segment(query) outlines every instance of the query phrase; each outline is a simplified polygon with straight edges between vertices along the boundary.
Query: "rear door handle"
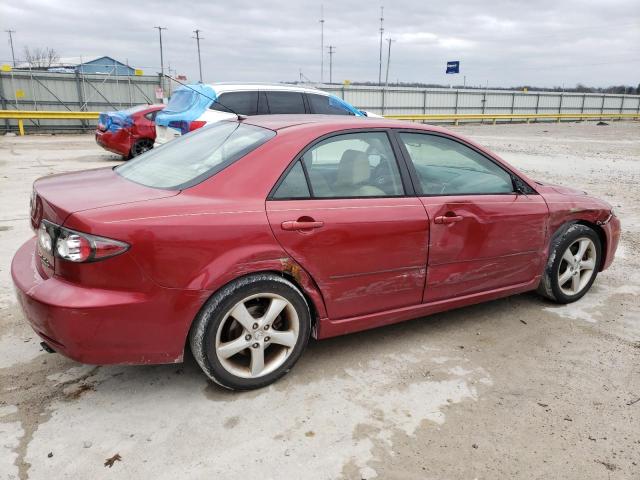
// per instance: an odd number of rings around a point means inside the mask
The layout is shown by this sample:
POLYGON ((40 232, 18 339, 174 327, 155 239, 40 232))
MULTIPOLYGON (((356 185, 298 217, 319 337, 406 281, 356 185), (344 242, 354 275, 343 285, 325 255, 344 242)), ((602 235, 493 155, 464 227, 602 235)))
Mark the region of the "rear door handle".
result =
POLYGON ((463 217, 458 215, 454 215, 450 216, 447 215, 443 216, 438 216, 434 218, 434 223, 437 224, 449 224, 458 222, 463 220, 463 217))
POLYGON ((320 221, 284 221, 281 225, 281 229, 289 231, 306 230, 315 229, 323 227, 324 222, 320 221))

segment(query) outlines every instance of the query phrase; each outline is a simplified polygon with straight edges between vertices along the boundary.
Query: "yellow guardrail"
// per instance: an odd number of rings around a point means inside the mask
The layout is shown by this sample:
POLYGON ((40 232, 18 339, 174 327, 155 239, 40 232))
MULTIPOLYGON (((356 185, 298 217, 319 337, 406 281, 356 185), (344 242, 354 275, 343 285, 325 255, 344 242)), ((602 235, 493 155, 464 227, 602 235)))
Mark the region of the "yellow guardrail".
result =
MULTIPOLYGON (((539 113, 537 114, 417 114, 385 115, 384 118, 412 121, 452 121, 457 125, 459 121, 470 120, 489 120, 495 124, 498 120, 523 120, 529 124, 530 120, 543 119, 554 119, 559 122, 564 119, 596 120, 605 119, 615 120, 620 119, 640 119, 640 113, 539 113)), ((18 121, 19 134, 24 136, 24 120, 51 119, 97 120, 100 112, 52 111, 0 110, 0 119, 13 119, 18 121)))
POLYGON ((456 125, 461 120, 491 120, 494 124, 499 120, 523 120, 529 124, 530 120, 541 119, 548 119, 560 121, 564 119, 596 120, 605 119, 615 120, 616 119, 640 119, 640 113, 557 113, 519 114, 416 114, 384 115, 385 118, 413 121, 454 121, 456 125))
POLYGON ((24 120, 53 119, 59 119, 92 120, 98 119, 100 112, 89 112, 67 111, 36 111, 14 110, 0 110, 0 119, 14 119, 18 121, 19 134, 24 136, 24 120))

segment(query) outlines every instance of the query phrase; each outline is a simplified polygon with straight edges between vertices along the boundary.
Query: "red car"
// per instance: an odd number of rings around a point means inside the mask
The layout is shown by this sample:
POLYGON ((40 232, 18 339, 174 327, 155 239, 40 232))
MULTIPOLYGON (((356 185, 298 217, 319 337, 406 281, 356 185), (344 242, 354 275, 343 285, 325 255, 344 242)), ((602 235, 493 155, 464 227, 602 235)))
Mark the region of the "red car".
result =
POLYGON ((181 362, 187 343, 206 375, 227 388, 250 389, 267 385, 286 373, 299 358, 310 336, 321 339, 381 326, 479 302, 537 289, 543 296, 560 303, 574 302, 587 293, 597 274, 611 264, 619 241, 620 223, 609 204, 579 191, 534 181, 476 143, 441 128, 389 120, 322 116, 259 116, 209 125, 118 167, 51 176, 35 181, 30 222, 38 235, 20 248, 13 259, 12 274, 26 319, 49 347, 77 361, 98 364, 120 363, 141 364, 181 362))
POLYGON ((166 105, 140 105, 126 110, 101 113, 99 119, 95 134, 95 138, 98 145, 111 152, 121 155, 126 159, 135 157, 153 148, 156 136, 155 123, 155 118, 158 112, 163 109, 166 105))

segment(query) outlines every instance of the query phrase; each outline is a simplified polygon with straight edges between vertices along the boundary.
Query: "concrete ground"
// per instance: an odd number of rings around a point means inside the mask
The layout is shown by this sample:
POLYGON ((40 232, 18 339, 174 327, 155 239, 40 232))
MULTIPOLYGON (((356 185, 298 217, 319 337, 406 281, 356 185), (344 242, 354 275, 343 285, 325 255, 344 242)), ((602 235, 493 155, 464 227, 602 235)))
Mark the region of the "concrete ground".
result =
POLYGON ((612 202, 623 222, 623 240, 612 268, 600 275, 588 296, 569 306, 555 306, 530 293, 345 337, 312 343, 291 374, 267 389, 246 393, 231 393, 209 383, 190 358, 183 365, 90 367, 41 351, 36 336, 25 324, 13 297, 9 268, 13 252, 32 235, 27 221, 31 182, 41 175, 116 164, 117 158, 95 146, 91 135, 0 137, 0 478, 87 478, 356 479, 561 478, 640 479, 640 123, 616 122, 604 127, 591 123, 463 126, 455 129, 486 145, 536 178, 585 189, 612 202))

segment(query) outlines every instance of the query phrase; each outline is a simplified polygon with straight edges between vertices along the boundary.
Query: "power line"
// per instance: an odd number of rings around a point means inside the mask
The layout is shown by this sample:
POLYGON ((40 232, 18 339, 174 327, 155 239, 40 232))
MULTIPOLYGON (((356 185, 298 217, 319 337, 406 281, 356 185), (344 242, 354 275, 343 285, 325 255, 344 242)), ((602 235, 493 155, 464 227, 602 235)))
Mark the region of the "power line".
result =
POLYGON ((388 47, 388 52, 386 70, 385 89, 388 85, 389 71, 390 62, 391 48, 391 43, 396 40, 393 40, 390 36, 388 39, 387 37, 388 47))
POLYGON ((379 58, 379 72, 378 83, 380 86, 381 82, 382 60, 382 47, 383 43, 384 23, 384 18, 383 14, 384 8, 382 5, 380 8, 381 13, 380 20, 380 30, 379 28, 380 35, 379 58))
POLYGON ((12 57, 13 67, 16 67, 16 64, 14 52, 13 39, 12 34, 17 32, 13 30, 8 29, 10 30, 5 30, 5 32, 7 32, 9 36, 9 42, 11 50, 12 57))
POLYGON ((200 40, 205 38, 199 36, 201 30, 197 29, 193 31, 196 35, 195 39, 196 39, 197 43, 198 59, 199 69, 199 73, 200 83, 202 83, 202 74, 201 57, 200 44, 200 40))
POLYGON ((162 30, 167 30, 167 27, 155 26, 154 28, 158 29, 159 35, 160 54, 161 74, 161 88, 163 88, 164 80, 164 70, 163 53, 162 34, 162 30))
POLYGON ((330 45, 326 48, 328 48, 329 58, 329 70, 330 68, 329 75, 330 75, 329 80, 330 85, 332 82, 332 59, 333 55, 335 52, 335 46, 330 45))
POLYGON ((321 3, 321 17, 320 21, 321 27, 321 65, 320 80, 322 84, 324 80, 324 20, 325 22, 324 17, 323 6, 321 3))

